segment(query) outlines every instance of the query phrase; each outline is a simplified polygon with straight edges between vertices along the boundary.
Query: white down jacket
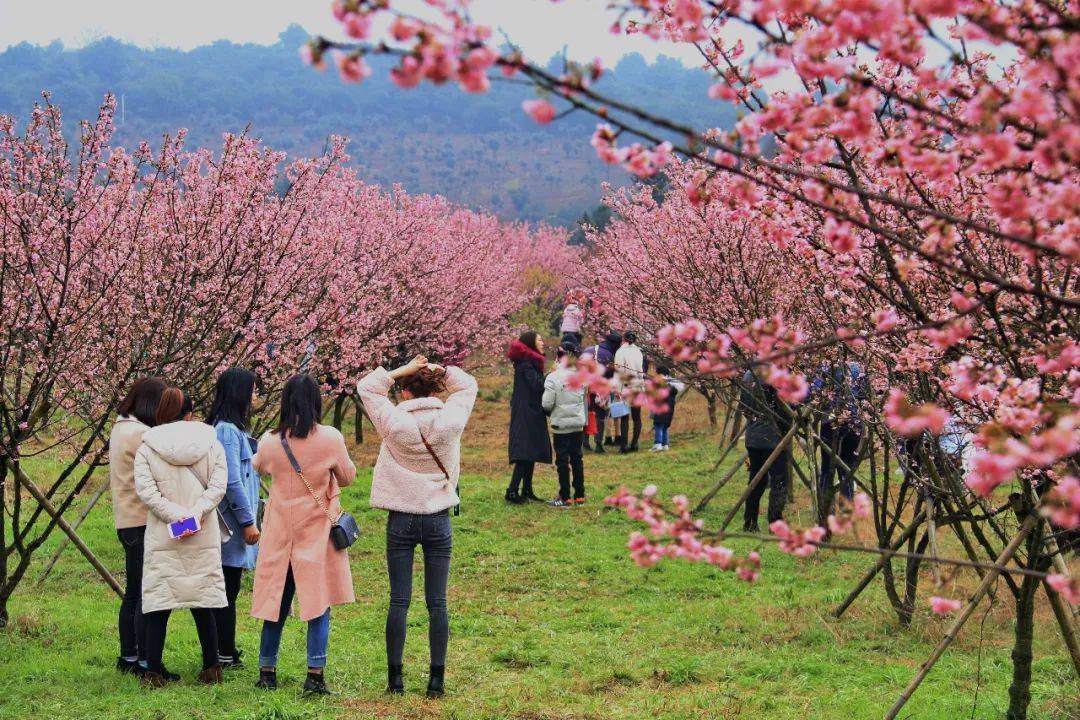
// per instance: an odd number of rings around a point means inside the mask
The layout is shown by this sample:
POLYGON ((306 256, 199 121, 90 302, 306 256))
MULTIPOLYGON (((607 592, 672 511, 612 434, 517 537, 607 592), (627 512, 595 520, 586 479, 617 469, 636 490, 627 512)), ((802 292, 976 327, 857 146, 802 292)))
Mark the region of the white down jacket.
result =
POLYGON ((563 434, 582 431, 587 423, 586 388, 580 387, 574 391, 567 386, 569 378, 575 374, 574 370, 565 366, 560 366, 546 377, 542 399, 542 406, 549 415, 552 434, 563 434))
POLYGON ((227 484, 227 470, 224 452, 212 427, 199 422, 181 421, 156 427, 146 431, 135 457, 134 482, 137 495, 149 509, 145 534, 142 594, 142 609, 144 613, 177 608, 211 608, 227 606, 221 560, 221 539, 216 509, 224 494, 227 484), (200 518, 201 531, 182 540, 170 538, 168 524, 192 516, 200 518))

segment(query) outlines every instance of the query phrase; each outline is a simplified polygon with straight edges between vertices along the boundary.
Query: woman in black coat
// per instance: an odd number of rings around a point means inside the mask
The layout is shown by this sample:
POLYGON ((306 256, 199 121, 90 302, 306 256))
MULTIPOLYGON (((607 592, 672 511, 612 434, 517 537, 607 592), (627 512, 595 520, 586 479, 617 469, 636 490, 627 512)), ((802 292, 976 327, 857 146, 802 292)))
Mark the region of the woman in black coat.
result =
POLYGON ((533 492, 533 475, 535 463, 540 462, 550 464, 553 460, 547 425, 547 419, 541 404, 545 380, 544 369, 543 340, 535 331, 527 331, 509 345, 508 357, 514 364, 514 385, 511 400, 511 416, 509 428, 509 461, 514 467, 511 480, 505 496, 508 503, 521 504, 528 500, 543 501, 533 492))

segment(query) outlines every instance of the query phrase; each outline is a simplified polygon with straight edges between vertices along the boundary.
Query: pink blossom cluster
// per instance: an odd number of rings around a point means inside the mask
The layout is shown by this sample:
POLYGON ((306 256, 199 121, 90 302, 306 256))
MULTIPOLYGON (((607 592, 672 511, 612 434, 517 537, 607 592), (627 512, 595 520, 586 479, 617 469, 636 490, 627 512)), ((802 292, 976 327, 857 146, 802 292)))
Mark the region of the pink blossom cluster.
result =
POLYGON ((851 501, 841 498, 837 510, 827 517, 827 526, 834 535, 842 535, 848 533, 853 527, 857 520, 868 518, 872 516, 873 502, 868 494, 861 492, 855 494, 851 501))
POLYGON ((628 171, 641 178, 652 177, 672 160, 672 146, 670 142, 663 142, 650 149, 637 142, 621 148, 616 145, 617 134, 610 125, 600 124, 592 137, 591 143, 600 159, 609 164, 620 164, 628 171))
POLYGON ((605 504, 623 509, 631 519, 643 522, 648 526, 651 537, 637 532, 631 535, 628 547, 635 562, 643 567, 651 567, 664 558, 678 558, 693 562, 705 562, 726 571, 733 571, 741 580, 755 583, 760 573, 760 553, 750 551, 745 558, 737 558, 731 549, 701 539, 702 521, 693 519, 689 510, 689 502, 685 495, 674 496, 671 500, 672 509, 664 508, 656 499, 657 489, 655 485, 645 487, 640 497, 632 494, 623 486, 616 494, 605 499, 605 504))
POLYGON ((785 521, 777 520, 769 524, 769 529, 772 534, 780 538, 779 549, 783 552, 790 554, 796 557, 806 557, 815 552, 819 544, 823 541, 827 534, 826 528, 819 526, 815 526, 800 531, 791 529, 785 521))
POLYGON ((1080 479, 1073 475, 1069 475, 1057 481, 1053 488, 1045 495, 1044 500, 1043 510, 1053 524, 1062 529, 1073 530, 1080 528, 1080 479))
POLYGON ((777 520, 769 524, 769 531, 780 539, 779 550, 797 557, 806 557, 814 553, 830 532, 836 535, 845 534, 851 530, 857 520, 870 517, 872 510, 872 500, 866 493, 858 493, 850 503, 841 499, 837 512, 829 515, 827 519, 828 530, 820 525, 801 530, 792 528, 783 520, 777 520))
POLYGON ((1052 574, 1047 577, 1046 581, 1049 586, 1070 604, 1080 606, 1080 580, 1060 574, 1052 574))
POLYGON ((939 615, 946 615, 954 613, 960 610, 962 606, 961 601, 955 599, 937 596, 933 596, 929 598, 929 604, 932 612, 939 615))
POLYGON ((950 418, 950 414, 945 410, 932 403, 911 404, 902 390, 894 388, 890 391, 883 408, 885 420, 893 431, 904 436, 913 436, 925 432, 941 434, 946 424, 950 418))

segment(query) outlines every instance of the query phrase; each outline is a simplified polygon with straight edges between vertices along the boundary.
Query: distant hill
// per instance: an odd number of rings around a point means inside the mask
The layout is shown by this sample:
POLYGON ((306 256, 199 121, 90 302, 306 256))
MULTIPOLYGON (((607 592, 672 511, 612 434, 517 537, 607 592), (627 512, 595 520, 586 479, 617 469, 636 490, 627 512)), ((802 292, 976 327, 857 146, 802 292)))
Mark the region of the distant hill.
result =
MULTIPOLYGON (((93 117, 106 91, 124 97, 123 125, 118 124, 117 142, 127 145, 187 127, 191 145, 219 146, 222 133, 240 131, 250 124, 251 132, 273 147, 296 155, 317 152, 331 133, 351 137, 351 154, 366 179, 383 184, 399 182, 412 192, 440 193, 458 202, 495 211, 502 217, 568 224, 599 202, 601 182, 627 183, 627 174, 598 162, 587 145, 596 121, 575 114, 547 127, 537 127, 520 109, 520 101, 533 95, 529 88, 498 82, 487 95, 467 95, 455 87, 400 90, 386 78, 385 62, 376 61, 375 75, 360 85, 343 84, 331 68, 323 75, 301 64, 296 51, 309 37, 301 27, 289 26, 272 46, 219 42, 191 50, 143 49, 108 38, 76 50, 66 50, 58 43, 45 47, 21 44, 0 53, 0 112, 23 120, 42 90, 50 90, 74 130, 76 119, 93 117)), ((626 56, 598 86, 611 95, 660 103, 670 115, 703 126, 731 127, 735 120, 734 107, 707 99, 708 75, 665 57, 650 65, 637 54, 626 56)))

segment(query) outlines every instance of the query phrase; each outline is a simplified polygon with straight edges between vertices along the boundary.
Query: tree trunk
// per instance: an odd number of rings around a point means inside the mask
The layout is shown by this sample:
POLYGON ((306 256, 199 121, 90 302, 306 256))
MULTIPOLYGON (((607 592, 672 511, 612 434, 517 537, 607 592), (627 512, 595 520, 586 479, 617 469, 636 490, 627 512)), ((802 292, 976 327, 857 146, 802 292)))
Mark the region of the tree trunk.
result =
MULTIPOLYGON (((7 579, 7 542, 6 482, 8 473, 6 463, 0 463, 0 587, 5 586, 7 579)), ((8 622, 6 599, 0 601, 0 628, 6 627, 8 622)))
MULTIPOLYGON (((1027 713, 1031 698, 1032 661, 1033 655, 1035 596, 1041 582, 1041 578, 1025 575, 1020 587, 1020 592, 1016 597, 1016 613, 1014 643, 1011 655, 1013 666, 1012 682, 1009 688, 1009 707, 1006 716, 1008 720, 1027 720, 1027 713)), ((1027 539, 1028 567, 1044 572, 1050 567, 1049 559, 1040 553, 1043 533, 1034 531, 1027 539)))
POLYGON ((707 412, 711 430, 715 431, 718 425, 717 408, 717 396, 716 392, 706 391, 703 394, 707 402, 707 412))
POLYGON ((363 423, 364 413, 363 406, 358 394, 354 394, 353 399, 355 408, 354 442, 359 445, 363 443, 364 439, 363 423))
MULTIPOLYGON (((905 581, 905 595, 902 605, 897 611, 899 621, 902 627, 909 627, 913 619, 918 581, 918 575, 921 564, 921 557, 909 557, 906 562, 905 581)), ((913 552, 919 555, 924 554, 929 541, 928 533, 924 533, 913 552)))
POLYGON ((30 555, 20 555, 19 561, 9 575, 0 579, 0 628, 6 628, 10 619, 8 605, 11 597, 21 581, 30 563, 30 555))
POLYGON ((332 424, 334 428, 340 431, 341 429, 344 417, 344 407, 346 396, 342 394, 340 394, 335 397, 334 404, 332 424))

